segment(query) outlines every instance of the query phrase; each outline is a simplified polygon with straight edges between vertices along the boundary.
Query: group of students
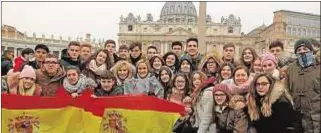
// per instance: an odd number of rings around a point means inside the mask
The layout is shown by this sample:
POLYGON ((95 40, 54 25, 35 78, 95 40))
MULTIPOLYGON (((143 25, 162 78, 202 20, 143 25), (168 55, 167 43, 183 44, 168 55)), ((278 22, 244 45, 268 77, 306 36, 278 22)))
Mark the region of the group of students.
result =
POLYGON ((69 95, 75 98, 85 93, 90 93, 92 98, 107 96, 146 94, 152 96, 185 106, 186 114, 176 121, 173 132, 180 133, 196 132, 201 133, 248 133, 288 133, 292 132, 303 133, 320 133, 320 58, 319 43, 313 39, 299 39, 293 48, 297 58, 291 58, 283 56, 283 44, 276 40, 269 45, 269 52, 259 56, 252 47, 243 48, 239 59, 235 58, 235 46, 231 43, 224 45, 222 58, 215 50, 203 54, 198 51, 198 38, 188 38, 186 42, 186 51, 183 51, 183 44, 178 41, 172 42, 171 51, 161 55, 155 46, 148 46, 147 53, 143 53, 141 43, 135 42, 129 45, 121 45, 116 53, 115 50, 116 43, 112 40, 107 40, 103 48, 93 52, 91 44, 71 41, 60 60, 56 55, 50 53, 49 48, 44 44, 39 44, 33 49, 27 48, 22 50, 21 56, 13 58, 13 51, 6 51, 3 56, 1 64, 2 74, 2 93, 30 96, 46 96, 69 95), (186 123, 190 124, 190 129, 186 130, 186 123))

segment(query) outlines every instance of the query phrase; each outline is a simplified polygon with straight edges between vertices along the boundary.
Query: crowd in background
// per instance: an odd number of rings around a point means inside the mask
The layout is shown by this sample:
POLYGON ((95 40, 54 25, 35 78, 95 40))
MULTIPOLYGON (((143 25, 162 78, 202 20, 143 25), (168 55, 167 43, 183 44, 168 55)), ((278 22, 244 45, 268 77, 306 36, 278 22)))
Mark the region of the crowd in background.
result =
POLYGON ((20 56, 14 57, 13 51, 5 51, 2 57, 1 65, 2 85, 2 93, 26 96, 49 96, 66 95, 76 98, 86 92, 90 93, 92 98, 123 95, 137 95, 144 94, 185 106, 186 113, 173 125, 173 132, 180 133, 277 133, 320 133, 320 43, 313 39, 301 39, 296 42, 293 50, 297 58, 285 57, 283 43, 279 41, 275 41, 269 44, 269 52, 259 55, 250 47, 244 48, 239 56, 235 54, 235 45, 231 43, 224 45, 222 49, 215 49, 203 54, 198 51, 199 44, 197 38, 188 38, 184 47, 181 42, 176 41, 171 44, 172 50, 162 55, 155 46, 149 46, 146 51, 142 51, 142 45, 139 41, 128 45, 121 45, 116 53, 116 43, 112 40, 106 40, 104 48, 94 51, 90 43, 70 42, 67 49, 63 50, 60 58, 50 52, 49 47, 45 44, 38 44, 35 49, 27 48, 23 49, 20 56), (224 51, 219 56, 219 50, 224 51), (185 46, 186 51, 182 51, 185 46))

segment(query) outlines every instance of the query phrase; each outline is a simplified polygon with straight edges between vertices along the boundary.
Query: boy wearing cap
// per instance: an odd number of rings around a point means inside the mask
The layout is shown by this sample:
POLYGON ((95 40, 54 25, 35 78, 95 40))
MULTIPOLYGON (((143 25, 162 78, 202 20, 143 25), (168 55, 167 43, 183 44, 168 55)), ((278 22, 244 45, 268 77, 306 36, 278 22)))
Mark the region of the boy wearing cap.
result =
POLYGON ((289 65, 288 72, 288 83, 289 89, 293 96, 294 106, 295 110, 299 112, 301 116, 298 116, 298 120, 296 124, 296 129, 298 129, 298 132, 311 133, 315 133, 320 132, 320 73, 320 65, 316 63, 315 58, 313 54, 313 47, 311 41, 307 39, 301 39, 296 42, 294 47, 295 53, 297 57, 297 61, 289 65))

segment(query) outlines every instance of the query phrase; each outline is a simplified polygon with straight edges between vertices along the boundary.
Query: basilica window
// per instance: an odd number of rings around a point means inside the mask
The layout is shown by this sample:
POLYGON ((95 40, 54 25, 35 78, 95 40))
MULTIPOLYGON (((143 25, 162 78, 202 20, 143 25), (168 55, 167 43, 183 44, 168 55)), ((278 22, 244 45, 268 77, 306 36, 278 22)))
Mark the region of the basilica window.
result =
POLYGON ((172 30, 172 28, 169 28, 169 32, 173 31, 172 30))
POLYGON ((292 27, 288 27, 287 30, 287 35, 291 35, 291 31, 292 33, 291 28, 292 27))
POLYGON ((144 27, 144 32, 147 32, 147 27, 144 27))
POLYGON ((191 23, 193 22, 193 19, 188 19, 188 22, 191 23))
POLYGON ((233 27, 228 27, 228 33, 233 33, 233 27))
POLYGON ((303 29, 303 36, 306 36, 308 34, 306 32, 308 31, 305 29, 303 29))
POLYGON ((128 31, 133 31, 133 25, 128 25, 128 31))
POLYGON ((292 34, 290 35, 296 36, 296 28, 292 28, 292 34))
POLYGON ((180 18, 176 18, 176 23, 179 23, 180 22, 180 18))
POLYGON ((187 28, 189 29, 187 30, 191 32, 191 28, 187 28))

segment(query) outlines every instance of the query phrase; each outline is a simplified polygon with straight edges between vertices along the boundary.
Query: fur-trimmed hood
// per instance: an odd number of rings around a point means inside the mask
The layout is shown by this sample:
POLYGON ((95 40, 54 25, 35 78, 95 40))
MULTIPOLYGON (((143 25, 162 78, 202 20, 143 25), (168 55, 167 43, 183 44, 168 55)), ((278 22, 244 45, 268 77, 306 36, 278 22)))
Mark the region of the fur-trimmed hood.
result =
POLYGON ((283 96, 293 105, 293 101, 292 97, 289 92, 287 88, 288 88, 287 84, 285 80, 276 80, 274 85, 272 89, 267 95, 262 98, 262 101, 259 101, 262 103, 262 107, 260 109, 256 104, 255 98, 252 93, 251 95, 250 93, 249 100, 249 110, 248 110, 250 117, 251 121, 260 119, 259 118, 258 110, 261 112, 264 117, 270 117, 272 114, 272 104, 273 104, 279 99, 283 96))
POLYGON ((206 66, 205 66, 207 63, 209 59, 213 58, 218 65, 217 68, 220 68, 222 63, 222 62, 219 57, 218 53, 212 52, 211 53, 207 53, 201 61, 200 65, 199 63, 198 69, 203 71, 203 72, 207 71, 205 69, 206 66))

